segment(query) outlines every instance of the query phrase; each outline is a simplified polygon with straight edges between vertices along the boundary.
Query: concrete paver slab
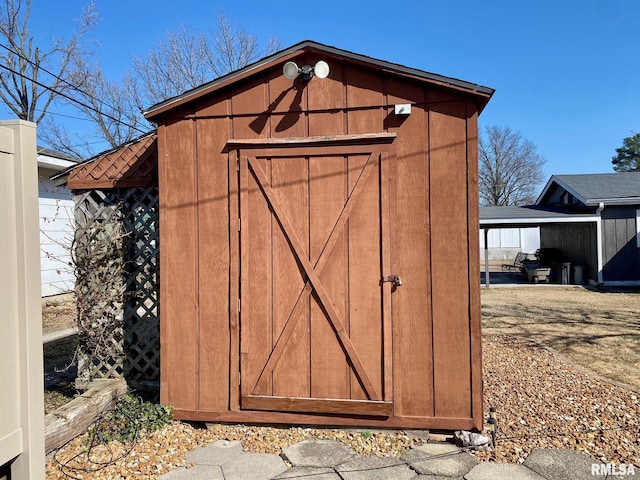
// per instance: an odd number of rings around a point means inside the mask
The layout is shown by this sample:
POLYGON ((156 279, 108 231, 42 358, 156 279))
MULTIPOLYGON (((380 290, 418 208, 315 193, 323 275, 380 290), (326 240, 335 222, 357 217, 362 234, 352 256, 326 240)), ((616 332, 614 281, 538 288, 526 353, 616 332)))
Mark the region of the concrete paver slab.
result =
POLYGON ((186 454, 186 463, 195 463, 205 465, 222 465, 237 458, 238 457, 243 454, 242 446, 239 441, 235 441, 219 440, 205 447, 199 447, 195 450, 186 454))
POLYGON ((430 455, 441 455, 449 453, 457 453, 462 451, 459 447, 452 443, 424 443, 411 447, 414 449, 426 453, 430 455))
POLYGON ((187 454, 187 463, 197 464, 191 468, 181 468, 163 475, 159 480, 269 480, 273 479, 326 480, 494 480, 580 480, 591 477, 592 464, 599 462, 584 454, 569 450, 539 449, 529 454, 523 465, 480 462, 473 456, 451 444, 428 443, 412 448, 399 459, 394 458, 356 455, 351 448, 339 442, 323 440, 307 440, 286 449, 286 456, 295 466, 288 469, 282 458, 271 454, 256 454, 243 452, 241 443, 224 440, 187 454))
POLYGON ((340 476, 344 480, 411 480, 415 479, 416 475, 404 462, 397 458, 369 456, 363 456, 359 455, 335 467, 340 476))
POLYGON ((283 450, 284 457, 294 466, 325 467, 333 467, 345 461, 355 455, 354 450, 339 441, 327 440, 304 440, 283 450))
POLYGON ((522 480, 545 480, 545 478, 539 475, 523 465, 485 462, 481 462, 476 466, 465 476, 465 480, 511 480, 515 479, 522 480))
POLYGON ((478 464, 478 460, 471 455, 454 447, 454 450, 448 448, 441 453, 435 454, 426 453, 423 449, 414 448, 403 454, 401 458, 409 464, 412 469, 421 474, 428 475, 436 475, 448 477, 462 477, 478 464))
POLYGON ((222 465, 222 470, 225 480, 269 480, 287 470, 287 467, 283 460, 278 455, 272 454, 244 453, 233 460, 222 465))
POLYGON ((78 326, 71 326, 73 327, 68 327, 56 330, 49 332, 43 334, 43 344, 45 344, 53 342, 78 334, 78 326))
POLYGON ((179 468, 159 477, 159 480, 225 480, 221 469, 219 466, 197 465, 195 467, 189 468, 179 468))
MULTIPOLYGON (((454 477, 435 475, 419 475, 413 480, 466 480, 462 477, 454 477)), ((515 480, 517 479, 513 479, 511 480, 515 480)))
POLYGON ((582 453, 570 450, 538 449, 531 452, 524 461, 524 466, 530 469, 549 480, 581 480, 592 478, 591 469, 591 465, 598 462, 594 459, 582 453))
POLYGON ((341 480, 340 476, 331 468, 301 467, 294 467, 277 476, 274 480, 288 479, 305 480, 341 480))

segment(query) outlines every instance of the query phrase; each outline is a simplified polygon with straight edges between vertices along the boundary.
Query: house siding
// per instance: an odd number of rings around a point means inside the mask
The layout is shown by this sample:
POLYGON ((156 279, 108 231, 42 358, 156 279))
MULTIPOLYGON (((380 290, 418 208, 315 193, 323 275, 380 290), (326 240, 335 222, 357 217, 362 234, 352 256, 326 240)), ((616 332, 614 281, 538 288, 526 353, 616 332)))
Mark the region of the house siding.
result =
POLYGON ((540 243, 542 248, 555 248, 561 250, 566 257, 566 261, 571 263, 572 268, 577 265, 581 265, 586 267, 584 274, 585 281, 590 280, 597 281, 597 249, 596 228, 595 223, 578 223, 574 224, 557 224, 541 225, 540 230, 540 243))
POLYGON ((73 290, 75 281, 70 252, 74 229, 73 217, 74 205, 68 189, 57 186, 48 178, 57 172, 53 169, 39 168, 39 193, 40 248, 41 280, 42 296, 50 296, 68 292, 73 290))
POLYGON ((602 213, 603 243, 603 282, 632 281, 640 281, 640 249, 637 245, 636 205, 627 207, 606 207, 602 213))

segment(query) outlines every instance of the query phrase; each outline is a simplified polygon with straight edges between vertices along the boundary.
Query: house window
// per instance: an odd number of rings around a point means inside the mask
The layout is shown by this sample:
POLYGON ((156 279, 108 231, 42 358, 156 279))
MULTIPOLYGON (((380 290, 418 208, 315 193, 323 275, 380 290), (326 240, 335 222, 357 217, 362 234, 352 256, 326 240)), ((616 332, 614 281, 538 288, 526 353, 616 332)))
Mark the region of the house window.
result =
POLYGON ((565 191, 561 194, 560 201, 561 205, 568 206, 568 205, 572 205, 576 203, 575 197, 573 195, 566 191, 565 191))

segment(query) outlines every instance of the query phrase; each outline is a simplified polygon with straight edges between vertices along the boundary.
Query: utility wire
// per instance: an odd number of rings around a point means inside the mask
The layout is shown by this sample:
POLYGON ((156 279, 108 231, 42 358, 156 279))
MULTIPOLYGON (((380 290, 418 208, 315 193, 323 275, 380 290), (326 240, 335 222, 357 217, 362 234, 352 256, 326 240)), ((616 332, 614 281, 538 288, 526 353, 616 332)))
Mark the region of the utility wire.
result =
MULTIPOLYGON (((0 67, 10 72, 34 83, 39 86, 55 93, 67 99, 103 116, 143 134, 149 133, 133 125, 127 123, 109 114, 103 112, 71 96, 42 83, 3 64, 0 64, 0 67)), ((78 92, 83 93, 79 89, 78 92)))
MULTIPOLYGON (((5 45, 0 43, 0 48, 4 49, 10 53, 19 57, 31 64, 33 66, 52 76, 57 80, 65 84, 84 96, 89 98, 99 103, 103 103, 113 109, 118 110, 117 108, 101 99, 97 98, 91 94, 81 89, 76 85, 70 82, 40 65, 36 65, 35 62, 21 53, 10 48, 5 45)), ((119 122, 128 127, 136 129, 137 128, 124 122, 120 121, 119 122)), ((102 115, 109 116, 93 108, 90 109, 102 115)), ((34 80, 20 74, 19 75, 39 84, 34 80)), ((61 95, 62 93, 51 88, 47 88, 61 95)))
MULTIPOLYGON (((89 122, 93 122, 93 120, 89 118, 84 118, 82 117, 65 114, 50 110, 46 110, 48 115, 54 115, 81 121, 89 122)), ((77 144, 69 145, 70 148, 77 147, 83 147, 89 145, 104 144, 108 144, 111 148, 109 141, 105 139, 89 142, 85 142, 77 144)), ((56 146, 46 142, 42 142, 43 145, 50 147, 55 150, 56 146)), ((43 110, 37 108, 33 111, 39 112, 43 112, 43 110)), ((15 107, 19 107, 17 104, 13 103, 11 105, 15 107)), ((98 135, 94 135, 95 138, 100 138, 98 135)), ((124 143, 129 143, 128 141, 124 143)))
MULTIPOLYGON (((45 111, 49 115, 53 115, 63 117, 80 121, 91 122, 95 121, 89 118, 65 114, 55 111, 49 109, 45 111)), ((19 108, 19 104, 6 102, 5 105, 11 108, 12 107, 19 108)), ((36 112, 44 112, 44 110, 39 108, 32 109, 36 112)))

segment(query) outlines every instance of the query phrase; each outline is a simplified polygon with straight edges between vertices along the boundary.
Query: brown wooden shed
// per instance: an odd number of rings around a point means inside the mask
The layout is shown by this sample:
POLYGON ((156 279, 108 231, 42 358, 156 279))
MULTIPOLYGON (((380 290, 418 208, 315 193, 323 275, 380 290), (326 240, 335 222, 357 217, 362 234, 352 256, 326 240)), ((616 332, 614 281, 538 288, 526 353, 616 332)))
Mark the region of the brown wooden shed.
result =
POLYGON ((174 406, 175 417, 192 420, 453 429, 483 428, 478 246, 477 117, 493 93, 493 89, 305 41, 247 67, 152 107, 145 116, 158 124, 157 137, 160 202, 161 400, 174 406), (283 65, 291 60, 299 66, 312 66, 322 59, 331 68, 328 77, 290 80, 283 75, 283 65))

